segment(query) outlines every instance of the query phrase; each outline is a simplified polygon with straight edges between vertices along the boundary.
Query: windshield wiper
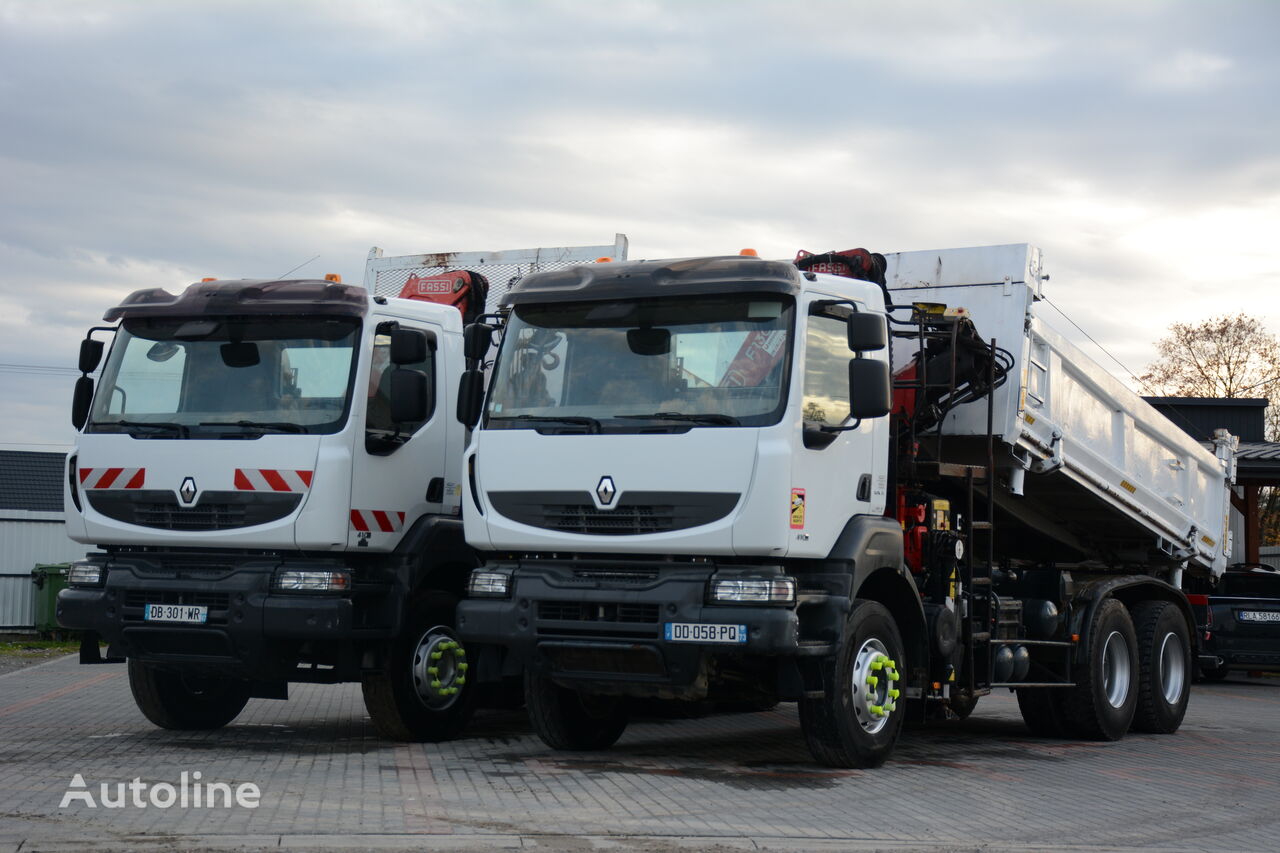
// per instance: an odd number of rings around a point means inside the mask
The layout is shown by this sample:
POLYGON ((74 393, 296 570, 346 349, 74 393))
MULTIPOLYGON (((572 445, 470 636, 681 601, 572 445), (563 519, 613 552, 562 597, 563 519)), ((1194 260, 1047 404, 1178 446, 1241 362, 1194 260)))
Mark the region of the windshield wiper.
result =
POLYGON ((651 414, 637 415, 614 415, 613 417, 619 419, 658 419, 680 421, 686 421, 696 423, 735 426, 740 424, 739 419, 730 415, 718 413, 691 413, 669 412, 660 412, 651 414))
POLYGON ((537 415, 523 414, 514 416, 490 416, 489 421, 539 421, 582 426, 586 427, 589 433, 600 433, 600 424, 597 419, 585 416, 573 416, 537 415))
POLYGON ((182 438, 187 438, 189 431, 189 426, 184 424, 169 422, 157 422, 122 420, 114 421, 98 421, 93 423, 94 427, 113 426, 128 428, 150 428, 158 431, 175 433, 182 438))
POLYGON ((241 419, 236 421, 214 421, 200 422, 198 426, 235 426, 252 429, 272 430, 289 433, 307 433, 307 428, 303 425, 290 422, 261 422, 241 419))

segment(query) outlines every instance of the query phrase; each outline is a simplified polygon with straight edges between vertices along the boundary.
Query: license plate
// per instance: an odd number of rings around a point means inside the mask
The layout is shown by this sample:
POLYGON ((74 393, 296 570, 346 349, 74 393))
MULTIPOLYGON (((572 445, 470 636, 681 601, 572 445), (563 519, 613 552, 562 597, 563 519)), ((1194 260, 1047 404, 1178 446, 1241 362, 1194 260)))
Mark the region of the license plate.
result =
POLYGON ((208 606, 158 604, 146 604, 144 612, 144 621, 204 624, 207 620, 208 606))
POLYGON ((747 626, 734 624, 682 623, 665 623, 665 639, 670 642, 713 643, 730 644, 745 644, 747 640, 747 626))
POLYGON ((1237 618, 1241 621, 1273 623, 1280 623, 1280 611, 1240 611, 1237 618))

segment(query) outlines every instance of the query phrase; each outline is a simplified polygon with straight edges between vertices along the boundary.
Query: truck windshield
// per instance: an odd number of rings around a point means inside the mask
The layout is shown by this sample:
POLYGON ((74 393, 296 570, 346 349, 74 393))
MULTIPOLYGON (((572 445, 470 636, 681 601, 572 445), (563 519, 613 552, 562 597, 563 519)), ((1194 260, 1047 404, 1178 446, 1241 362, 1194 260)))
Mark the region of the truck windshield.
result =
POLYGON ((759 426, 778 422, 784 408, 793 312, 791 299, 761 294, 640 300, 626 303, 581 303, 517 306, 509 320, 489 396, 486 427, 598 432, 759 426))
POLYGON ((350 400, 359 322, 343 318, 269 317, 243 318, 126 318, 104 367, 86 432, 126 432, 137 437, 160 438, 257 437, 268 433, 337 433, 345 422, 350 400))

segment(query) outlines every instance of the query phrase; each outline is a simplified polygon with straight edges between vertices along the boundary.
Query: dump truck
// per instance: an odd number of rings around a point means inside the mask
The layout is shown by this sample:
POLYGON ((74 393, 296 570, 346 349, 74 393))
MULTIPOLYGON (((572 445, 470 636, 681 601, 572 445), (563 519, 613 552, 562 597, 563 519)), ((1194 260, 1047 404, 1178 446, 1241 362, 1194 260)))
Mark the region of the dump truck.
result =
POLYGON ((484 555, 458 608, 457 631, 487 677, 524 674, 528 713, 539 736, 554 749, 603 749, 623 734, 634 699, 796 704, 804 738, 814 760, 836 767, 873 767, 888 759, 907 718, 964 717, 990 691, 1012 689, 1029 728, 1046 735, 1117 740, 1128 731, 1175 732, 1185 715, 1196 654, 1195 625, 1181 580, 1220 575, 1230 554, 1227 520, 1236 441, 1224 432, 1202 447, 1053 329, 1043 316, 1045 276, 1038 248, 1017 245, 879 254, 853 249, 777 261, 742 255, 593 265, 525 277, 503 297, 501 316, 467 326, 458 418, 474 430, 465 458, 463 495, 465 540, 484 555), (493 340, 500 344, 488 386, 480 364, 493 340))
POLYGON ((439 253, 386 257, 375 247, 367 259, 364 287, 327 280, 204 280, 176 294, 157 288, 136 291, 110 310, 82 343, 72 418, 78 433, 65 476, 66 528, 71 538, 96 549, 71 567, 56 609, 61 626, 86 631, 80 659, 86 663, 126 662, 135 703, 151 722, 169 729, 216 729, 235 719, 250 697, 287 699, 289 683, 359 682, 373 723, 382 735, 399 740, 441 740, 459 732, 475 705, 473 663, 454 631, 454 610, 476 558, 464 540, 460 516, 461 462, 466 433, 453 417, 461 366, 463 321, 484 313, 522 274, 626 255, 626 238, 620 234, 612 245, 473 253, 439 253), (112 345, 94 381, 108 338, 112 345))

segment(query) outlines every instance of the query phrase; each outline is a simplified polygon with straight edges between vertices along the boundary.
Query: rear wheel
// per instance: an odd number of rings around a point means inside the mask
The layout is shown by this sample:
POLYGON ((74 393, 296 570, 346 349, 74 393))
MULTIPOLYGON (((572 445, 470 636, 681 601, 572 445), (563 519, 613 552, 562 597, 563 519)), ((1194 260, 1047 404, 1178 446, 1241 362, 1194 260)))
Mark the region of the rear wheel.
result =
POLYGON ((621 697, 585 696, 573 690, 559 686, 546 675, 528 669, 525 679, 525 700, 531 723, 539 736, 548 746, 558 750, 586 750, 605 749, 617 741, 627 726, 629 714, 621 697))
POLYGON ((220 728, 232 721, 244 708, 249 698, 250 687, 247 683, 224 677, 200 676, 158 669, 153 665, 130 658, 128 662, 129 683, 137 706, 150 721, 159 727, 172 730, 212 730, 220 728))
POLYGON ((1147 601, 1138 605, 1133 613, 1138 645, 1139 674, 1137 708, 1132 726, 1135 731, 1154 733, 1172 733, 1178 729, 1185 715, 1190 694, 1191 662, 1189 631, 1179 608, 1168 601, 1147 601))
POLYGON ((1124 604, 1117 600, 1108 598, 1098 604, 1089 633, 1088 659, 1076 669, 1076 686, 1065 691, 1063 710, 1070 733, 1080 737, 1103 740, 1118 740, 1129 730, 1138 704, 1137 676, 1138 672, 1137 641, 1132 620, 1124 604))
POLYGON ((821 698, 802 698, 799 702, 800 721, 810 753, 821 764, 837 767, 875 767, 883 763, 891 754, 907 714, 906 702, 900 699, 902 683, 900 672, 905 668, 903 645, 897 626, 888 610, 878 602, 857 599, 846 623, 843 640, 836 654, 820 662, 823 694, 821 698))
POLYGON ((420 605, 411 607, 407 629, 391 644, 381 669, 362 676, 362 688, 365 704, 376 729, 388 739, 411 742, 436 742, 448 740, 462 731, 474 710, 476 693, 465 649, 452 629, 454 605, 450 598, 442 596, 421 601, 420 605))

